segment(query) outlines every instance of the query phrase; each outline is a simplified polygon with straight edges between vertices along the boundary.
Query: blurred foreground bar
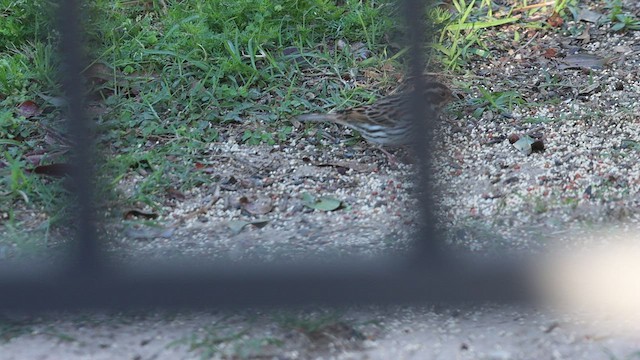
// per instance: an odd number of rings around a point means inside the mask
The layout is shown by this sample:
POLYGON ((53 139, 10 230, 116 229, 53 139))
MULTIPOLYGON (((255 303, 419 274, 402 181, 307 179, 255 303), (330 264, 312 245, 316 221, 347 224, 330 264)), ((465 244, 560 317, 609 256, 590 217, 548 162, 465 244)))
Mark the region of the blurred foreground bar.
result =
POLYGON ((237 265, 192 267, 173 264, 156 270, 146 270, 154 267, 146 266, 135 269, 123 269, 108 271, 96 277, 71 276, 67 270, 53 276, 45 276, 37 272, 1 271, 0 286, 4 295, 0 297, 0 309, 28 311, 99 309, 190 308, 196 309, 287 306, 305 305, 400 304, 438 303, 455 305, 486 302, 499 303, 527 302, 534 298, 529 287, 529 276, 520 260, 509 263, 475 260, 469 261, 448 261, 446 267, 408 267, 396 261, 354 264, 265 266, 237 265))

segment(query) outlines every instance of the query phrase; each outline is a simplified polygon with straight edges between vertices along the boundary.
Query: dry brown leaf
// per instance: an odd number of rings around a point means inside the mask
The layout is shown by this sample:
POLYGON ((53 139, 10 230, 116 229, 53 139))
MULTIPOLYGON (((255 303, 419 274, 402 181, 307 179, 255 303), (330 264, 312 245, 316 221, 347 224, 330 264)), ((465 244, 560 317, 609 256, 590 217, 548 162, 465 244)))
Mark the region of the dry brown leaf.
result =
POLYGON ((243 209, 250 214, 255 215, 263 215, 269 213, 273 208, 273 203, 270 197, 254 197, 250 198, 243 195, 238 201, 243 209))
POLYGON ((123 218, 126 219, 142 218, 147 219, 156 219, 160 216, 156 213, 143 211, 144 210, 133 209, 129 209, 123 214, 123 218))
POLYGON ((581 35, 577 36, 576 38, 583 41, 581 42, 584 44, 585 44, 589 43, 591 39, 589 31, 589 27, 585 27, 585 28, 581 35))
POLYGON ((57 177, 62 177, 70 175, 72 171, 72 167, 70 164, 62 163, 57 163, 55 164, 45 165, 41 165, 34 168, 32 172, 36 174, 57 177))
POLYGON ((23 102, 17 106, 16 111, 18 115, 23 116, 28 119, 41 114, 43 112, 42 111, 36 103, 30 100, 28 100, 23 102))
POLYGON ((543 54, 543 58, 544 57, 548 59, 555 58, 557 55, 557 50, 553 48, 547 48, 543 54))
POLYGON ((559 27, 563 25, 564 21, 561 16, 557 13, 554 12, 547 20, 546 22, 552 27, 559 27))

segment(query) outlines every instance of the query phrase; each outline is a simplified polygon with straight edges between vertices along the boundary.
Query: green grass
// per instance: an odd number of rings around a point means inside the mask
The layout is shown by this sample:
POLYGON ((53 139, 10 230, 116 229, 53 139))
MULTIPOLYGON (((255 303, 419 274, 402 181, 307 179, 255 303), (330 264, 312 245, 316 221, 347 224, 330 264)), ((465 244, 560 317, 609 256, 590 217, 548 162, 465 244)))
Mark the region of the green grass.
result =
POLYGON ((5 343, 9 341, 14 338, 30 333, 32 330, 28 324, 24 324, 18 321, 14 321, 2 318, 0 320, 0 344, 5 343))
POLYGON ((98 4, 94 10, 96 32, 92 45, 96 61, 107 66, 111 88, 105 89, 110 111, 99 120, 100 139, 111 147, 106 152, 112 157, 104 164, 108 174, 122 174, 139 167, 142 158, 148 168, 144 180, 130 200, 152 205, 163 197, 163 191, 171 187, 188 188, 199 185, 200 179, 183 175, 192 173, 195 162, 206 162, 207 154, 203 149, 219 140, 221 135, 235 135, 245 145, 272 144, 288 141, 292 130, 287 121, 293 115, 303 112, 345 106, 361 102, 368 92, 343 86, 342 78, 370 67, 379 67, 386 59, 382 35, 392 25, 379 19, 390 6, 386 2, 365 4, 349 0, 343 7, 327 1, 292 2, 288 1, 252 0, 231 2, 205 1, 174 3, 161 13, 132 6, 98 4), (356 60, 348 48, 338 49, 337 40, 353 43, 363 40, 374 55, 366 60, 356 60), (308 84, 314 73, 323 74, 326 80, 308 84), (180 157, 180 163, 167 162, 167 157, 180 157), (286 55, 283 49, 295 49, 295 53, 286 55), (306 97, 309 92, 315 93, 316 99, 306 97), (123 168, 123 160, 130 168, 123 168))
POLYGON ((274 315, 274 319, 283 329, 299 331, 307 335, 317 333, 323 330, 344 322, 342 314, 335 311, 326 311, 322 312, 282 312, 274 315))
MULTIPOLYGON (((382 40, 393 26, 392 18, 381 15, 396 11, 388 1, 363 3, 353 0, 340 5, 324 0, 300 1, 264 0, 168 2, 166 9, 158 2, 148 8, 143 1, 101 1, 93 2, 85 11, 91 61, 85 72, 91 87, 89 107, 102 107, 94 114, 98 145, 103 155, 99 169, 101 189, 106 195, 121 180, 136 174, 144 175, 133 195, 122 201, 156 206, 169 188, 190 188, 208 180, 192 175, 196 162, 206 162, 208 154, 204 149, 220 140, 221 135, 236 136, 245 145, 284 143, 290 140, 292 131, 287 119, 299 113, 348 106, 371 100, 376 88, 345 86, 345 78, 361 75, 364 69, 376 69, 387 63, 394 52, 382 40), (351 46, 360 42, 370 53, 365 59, 359 58, 351 46)), ((58 58, 55 53, 58 39, 48 20, 53 11, 46 0, 31 2, 2 0, 0 12, 6 20, 0 28, 0 159, 0 186, 6 194, 0 200, 7 209, 44 208, 54 220, 64 218, 64 200, 65 191, 58 180, 34 175, 29 171, 37 165, 26 159, 35 154, 49 154, 68 146, 64 141, 51 141, 50 132, 63 137, 64 106, 58 101, 62 94, 57 82, 58 58), (21 113, 17 108, 25 101, 35 102, 41 112, 35 116, 21 113)), ((62 156, 43 158, 41 163, 62 163, 68 160, 62 156)), ((20 216, 15 216, 14 226, 20 227, 20 216)))
POLYGON ((186 346, 189 351, 195 353, 202 359, 209 359, 215 357, 239 359, 246 359, 260 357, 266 351, 280 348, 284 344, 284 340, 268 336, 255 336, 251 331, 251 327, 254 323, 255 319, 251 315, 247 320, 249 327, 239 327, 231 325, 228 321, 230 316, 223 318, 216 322, 203 328, 199 331, 171 342, 166 346, 169 348, 182 346, 186 346))
POLYGON ((184 346, 202 359, 209 359, 215 357, 241 359, 254 358, 279 351, 284 344, 299 336, 303 336, 308 340, 300 351, 316 351, 320 348, 329 348, 329 344, 337 339, 349 340, 356 342, 364 340, 364 335, 358 330, 359 326, 373 325, 379 326, 375 320, 361 322, 345 319, 339 312, 328 310, 318 310, 316 311, 275 311, 264 317, 249 313, 244 318, 244 325, 239 326, 236 318, 230 315, 202 328, 198 331, 171 342, 166 347, 184 346), (264 324, 266 320, 272 333, 265 337, 260 329, 264 324))

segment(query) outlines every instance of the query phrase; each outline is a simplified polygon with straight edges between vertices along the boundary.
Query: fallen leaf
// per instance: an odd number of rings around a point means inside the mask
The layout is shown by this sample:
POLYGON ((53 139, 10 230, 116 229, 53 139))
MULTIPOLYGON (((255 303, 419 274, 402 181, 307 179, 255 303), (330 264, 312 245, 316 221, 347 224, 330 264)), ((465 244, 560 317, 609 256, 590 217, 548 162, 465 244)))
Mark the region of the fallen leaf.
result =
POLYGON ((617 45, 619 46, 615 46, 612 48, 614 52, 621 53, 630 53, 634 50, 629 46, 625 45, 617 45))
POLYGON ((47 157, 47 154, 32 154, 34 155, 29 155, 25 156, 25 159, 30 163, 33 165, 37 166, 38 165, 42 162, 43 159, 47 157))
POLYGON ((85 76, 90 80, 95 83, 103 83, 114 78, 114 70, 105 64, 97 62, 92 64, 87 68, 85 72, 85 76))
POLYGON ((600 89, 601 86, 599 82, 595 82, 595 83, 589 85, 579 90, 579 95, 587 95, 592 93, 596 90, 600 89))
POLYGON ((63 97, 57 97, 45 95, 39 92, 38 96, 44 100, 46 102, 55 107, 63 107, 67 105, 68 104, 67 100, 63 97))
POLYGON ((178 190, 174 188, 168 188, 166 192, 169 199, 183 200, 187 197, 183 193, 178 190))
POLYGON ((270 220, 268 219, 262 219, 253 221, 236 220, 232 220, 227 222, 227 226, 231 231, 234 236, 239 233, 248 225, 252 225, 258 228, 262 228, 268 224, 270 220))
POLYGON ((621 142, 620 147, 624 149, 640 150, 640 142, 630 139, 622 139, 621 142))
POLYGON ((60 138, 53 135, 49 133, 46 133, 44 139, 43 139, 46 144, 51 145, 58 145, 60 141, 59 142, 60 138))
POLYGON ((503 135, 498 135, 494 136, 491 136, 484 144, 488 145, 492 145, 502 143, 505 139, 509 138, 507 136, 503 135))
POLYGON ((152 219, 156 219, 160 216, 158 214, 150 212, 146 212, 141 210, 135 209, 131 209, 124 212, 123 218, 126 220, 137 218, 152 219))
POLYGON ((66 150, 49 152, 45 150, 35 150, 24 155, 25 159, 34 166, 38 166, 44 162, 50 162, 58 160, 62 160, 62 158, 67 152, 66 150))
POLYGON ((219 168, 198 162, 197 161, 194 165, 195 169, 200 171, 206 174, 212 174, 216 173, 219 169, 219 168))
POLYGON ((325 211, 332 211, 340 209, 345 207, 343 201, 330 197, 321 197, 316 199, 310 194, 306 192, 302 194, 302 198, 304 205, 308 207, 316 210, 325 211))
POLYGON ((595 55, 585 54, 574 54, 572 55, 567 55, 564 59, 560 60, 561 64, 557 67, 562 70, 567 69, 581 69, 585 68, 596 69, 603 69, 606 62, 604 58, 595 55))
POLYGON ((249 222, 241 220, 232 220, 228 222, 227 223, 227 227, 231 230, 232 234, 236 235, 237 234, 241 232, 244 228, 246 226, 250 224, 249 222))
POLYGON ((548 59, 556 57, 557 53, 557 50, 553 48, 549 48, 543 53, 543 57, 544 57, 548 59))
POLYGON ((531 150, 536 153, 543 152, 545 149, 544 144, 542 139, 537 139, 532 143, 531 144, 531 150))
POLYGON ((239 199, 240 206, 251 215, 263 215, 269 213, 273 208, 273 203, 270 197, 263 197, 249 198, 244 196, 239 199))
POLYGON ((576 39, 582 40, 582 43, 585 44, 589 43, 591 39, 589 31, 589 27, 586 27, 582 33, 578 37, 577 35, 576 39))
POLYGON ((17 106, 17 114, 23 116, 28 119, 29 118, 39 115, 42 111, 35 102, 31 101, 32 100, 28 100, 23 102, 17 106))
POLYGON ((62 177, 70 175, 73 167, 69 164, 65 163, 55 163, 57 164, 44 165, 36 166, 31 172, 41 175, 51 176, 58 177, 62 177))
POLYGON ((580 9, 577 15, 577 21, 583 21, 592 23, 596 23, 600 21, 603 17, 604 15, 586 8, 581 8, 583 9, 580 9))
POLYGON ((298 64, 305 63, 306 61, 303 55, 301 54, 299 49, 295 47, 287 47, 282 50, 283 57, 287 60, 290 61, 298 63, 298 64))
POLYGON ((518 150, 526 155, 528 155, 532 153, 532 144, 533 144, 535 140, 529 136, 525 135, 521 137, 512 145, 518 150))
POLYGON ((313 163, 314 166, 323 167, 340 167, 354 170, 360 172, 371 172, 376 166, 369 164, 365 164, 354 161, 343 161, 337 160, 339 161, 335 161, 323 163, 313 163))
POLYGON ((547 20, 546 22, 552 27, 559 27, 563 25, 564 21, 560 15, 558 13, 554 12, 547 20))
POLYGON ((355 58, 362 60, 364 60, 368 59, 371 55, 371 51, 367 48, 365 44, 361 42, 357 42, 351 45, 351 50, 353 53, 355 58))
POLYGON ((261 228, 267 225, 270 221, 269 219, 258 219, 260 220, 255 220, 250 222, 251 225, 258 228, 261 228))

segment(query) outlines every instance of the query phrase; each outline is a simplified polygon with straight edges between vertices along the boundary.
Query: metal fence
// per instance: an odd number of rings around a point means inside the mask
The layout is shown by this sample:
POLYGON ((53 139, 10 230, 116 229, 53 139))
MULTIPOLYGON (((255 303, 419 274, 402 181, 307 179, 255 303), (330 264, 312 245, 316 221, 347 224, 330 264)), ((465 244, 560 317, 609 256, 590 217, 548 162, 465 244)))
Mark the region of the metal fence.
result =
MULTIPOLYGON (((214 264, 197 266, 168 265, 164 268, 124 270, 109 266, 103 255, 96 228, 92 166, 93 162, 89 120, 84 111, 82 70, 83 66, 82 30, 79 22, 80 0, 60 1, 60 9, 61 56, 63 60, 63 88, 69 102, 68 119, 74 146, 72 181, 76 196, 75 213, 77 232, 69 262, 55 271, 30 264, 20 267, 3 268, 0 272, 0 309, 30 311, 90 309, 203 308, 262 306, 286 306, 310 304, 419 303, 429 302, 450 303, 488 301, 523 301, 531 298, 526 279, 526 269, 521 262, 498 259, 456 257, 445 250, 444 240, 430 224, 434 224, 432 191, 425 191, 421 203, 424 226, 418 234, 411 256, 360 261, 289 265, 214 264)), ((424 1, 407 0, 402 4, 409 34, 411 74, 420 75, 424 62, 422 49, 425 31, 423 20, 424 1)), ((420 94, 423 84, 415 83, 416 90, 410 102, 415 118, 423 118, 428 110, 420 94)), ((429 158, 420 161, 421 189, 430 189, 429 158)), ((419 154, 429 154, 429 143, 418 143, 419 154)), ((418 130, 427 133, 434 130, 427 125, 418 125, 425 127, 418 130)))

